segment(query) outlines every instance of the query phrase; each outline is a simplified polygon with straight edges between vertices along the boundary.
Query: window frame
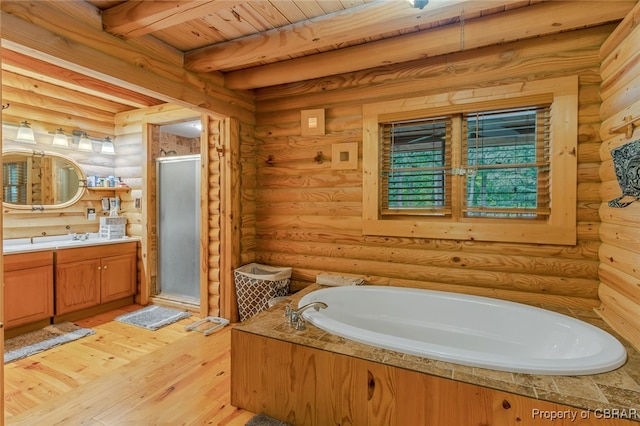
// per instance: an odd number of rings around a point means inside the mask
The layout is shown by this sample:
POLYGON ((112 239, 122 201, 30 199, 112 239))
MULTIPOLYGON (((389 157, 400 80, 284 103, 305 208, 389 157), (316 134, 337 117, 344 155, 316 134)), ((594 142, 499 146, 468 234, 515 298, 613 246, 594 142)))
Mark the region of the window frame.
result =
MULTIPOLYGON (((362 230, 364 235, 372 235, 504 242, 517 242, 576 245, 578 88, 578 76, 565 77, 473 89, 460 90, 406 99, 401 99, 363 105, 363 197, 362 230), (469 217, 455 213, 452 218, 442 218, 419 215, 390 216, 381 214, 379 157, 381 153, 379 141, 379 123, 465 113, 527 106, 549 102, 551 106, 550 189, 551 211, 547 219, 537 220, 507 218, 469 217)), ((452 145, 452 156, 460 156, 460 144, 452 145)), ((461 128, 452 128, 454 140, 460 140, 461 128)), ((459 192, 465 189, 454 188, 454 199, 460 199, 459 192)))

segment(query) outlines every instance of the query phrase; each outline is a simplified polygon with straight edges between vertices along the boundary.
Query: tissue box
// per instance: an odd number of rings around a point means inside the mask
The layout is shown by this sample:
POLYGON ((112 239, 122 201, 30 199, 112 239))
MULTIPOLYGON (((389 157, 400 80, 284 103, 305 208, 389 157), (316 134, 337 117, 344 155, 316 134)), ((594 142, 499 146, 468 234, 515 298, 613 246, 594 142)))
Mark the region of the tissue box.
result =
POLYGON ((100 219, 99 238, 114 239, 123 238, 126 233, 126 227, 127 219, 123 217, 101 217, 100 219))

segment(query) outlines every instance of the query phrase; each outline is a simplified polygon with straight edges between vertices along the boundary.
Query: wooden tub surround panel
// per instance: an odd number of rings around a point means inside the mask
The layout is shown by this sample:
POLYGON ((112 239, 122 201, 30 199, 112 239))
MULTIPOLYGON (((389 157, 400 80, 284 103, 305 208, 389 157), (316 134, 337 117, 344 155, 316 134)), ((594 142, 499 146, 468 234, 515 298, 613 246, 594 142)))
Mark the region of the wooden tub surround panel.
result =
MULTIPOLYGON (((623 340, 630 358, 624 366, 612 372, 589 376, 543 376, 505 372, 464 366, 372 347, 332 335, 308 323, 305 331, 295 331, 283 318, 284 302, 234 327, 232 331, 231 372, 231 401, 233 405, 254 412, 262 412, 295 425, 406 425, 413 424, 436 425, 458 425, 489 424, 493 426, 514 425, 549 425, 551 412, 566 417, 555 421, 553 425, 611 426, 632 426, 640 424, 640 354, 623 340), (623 418, 608 418, 613 409, 623 418)), ((573 315, 611 331, 594 313, 586 309, 565 310, 561 313, 573 315)), ((319 286, 314 285, 289 298, 296 307, 300 297, 319 286)))

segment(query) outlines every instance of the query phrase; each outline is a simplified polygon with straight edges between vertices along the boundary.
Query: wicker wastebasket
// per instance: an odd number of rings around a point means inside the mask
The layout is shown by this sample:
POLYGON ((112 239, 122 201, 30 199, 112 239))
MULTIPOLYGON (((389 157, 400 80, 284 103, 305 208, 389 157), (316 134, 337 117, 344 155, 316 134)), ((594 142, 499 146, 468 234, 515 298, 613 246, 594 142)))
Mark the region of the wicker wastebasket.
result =
POLYGON ((289 287, 292 268, 288 267, 275 267, 254 263, 250 263, 234 270, 234 275, 237 299, 240 322, 250 318, 268 307, 268 301, 275 297, 286 296, 289 291, 289 287))

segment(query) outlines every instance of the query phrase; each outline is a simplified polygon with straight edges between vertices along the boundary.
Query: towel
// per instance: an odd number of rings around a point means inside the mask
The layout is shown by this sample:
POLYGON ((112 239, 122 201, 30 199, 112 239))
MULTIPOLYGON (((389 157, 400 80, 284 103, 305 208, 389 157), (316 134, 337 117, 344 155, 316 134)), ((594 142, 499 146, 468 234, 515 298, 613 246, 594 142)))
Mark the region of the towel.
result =
POLYGON ((353 277, 336 275, 325 273, 321 273, 316 276, 316 283, 321 285, 330 286, 345 286, 364 285, 364 279, 357 277, 353 277))

